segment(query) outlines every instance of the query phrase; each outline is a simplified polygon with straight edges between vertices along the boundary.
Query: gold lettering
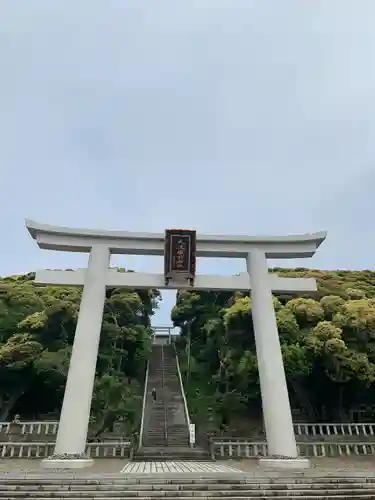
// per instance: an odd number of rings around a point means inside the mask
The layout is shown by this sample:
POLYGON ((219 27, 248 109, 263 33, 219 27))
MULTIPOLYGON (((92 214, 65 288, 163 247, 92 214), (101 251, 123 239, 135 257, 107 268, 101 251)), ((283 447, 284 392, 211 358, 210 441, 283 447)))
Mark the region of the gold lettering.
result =
POLYGON ((180 270, 184 270, 185 259, 187 247, 186 242, 182 238, 177 241, 177 242, 175 250, 175 259, 174 257, 176 269, 180 270))

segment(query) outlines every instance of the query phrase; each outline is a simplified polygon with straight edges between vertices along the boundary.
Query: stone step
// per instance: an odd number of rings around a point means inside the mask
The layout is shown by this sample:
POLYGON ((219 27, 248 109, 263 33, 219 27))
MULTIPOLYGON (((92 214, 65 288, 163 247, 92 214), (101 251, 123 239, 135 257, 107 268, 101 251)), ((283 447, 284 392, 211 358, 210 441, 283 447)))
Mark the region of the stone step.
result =
POLYGON ((158 432, 155 430, 149 432, 145 431, 144 432, 144 437, 143 435, 144 440, 150 439, 154 439, 167 438, 172 441, 184 442, 188 442, 190 437, 186 434, 182 435, 175 435, 172 433, 167 431, 167 432, 161 431, 163 432, 158 432))
MULTIPOLYGON (((57 498, 61 500, 69 499, 70 500, 81 500, 82 498, 86 498, 100 500, 106 500, 109 498, 125 498, 128 500, 148 500, 151 498, 164 498, 164 495, 148 494, 151 492, 147 492, 147 496, 129 496, 113 495, 109 492, 103 494, 98 494, 91 492, 85 495, 81 494, 72 496, 58 496, 51 494, 47 496, 41 496, 38 494, 34 496, 31 496, 26 492, 21 495, 0 497, 9 500, 29 499, 38 500, 54 500, 57 498)), ((296 497, 301 500, 353 500, 357 499, 368 500, 373 500, 374 496, 371 494, 360 495, 353 494, 349 495, 317 496, 303 495, 296 497)), ((287 500, 292 500, 296 498, 295 496, 267 496, 257 495, 259 496, 249 497, 255 500, 280 499, 287 500)), ((185 497, 186 498, 198 498, 202 500, 220 500, 222 496, 214 496, 207 492, 205 495, 200 494, 195 496, 185 497)), ((244 500, 245 497, 232 496, 230 500, 244 500)), ((177 500, 182 497, 174 496, 168 496, 168 500, 177 500)))
POLYGON ((0 492, 0 498, 36 498, 73 498, 77 497, 84 498, 95 498, 104 494, 111 498, 134 498, 132 497, 144 498, 168 496, 168 498, 188 498, 205 497, 215 498, 219 497, 230 498, 292 498, 296 497, 301 498, 334 498, 371 498, 375 491, 342 490, 338 492, 335 490, 324 490, 313 492, 304 490, 282 491, 276 491, 270 492, 262 490, 245 490, 241 491, 227 490, 190 490, 168 490, 168 495, 165 495, 166 491, 160 490, 150 490, 146 489, 133 491, 129 490, 103 489, 94 488, 86 489, 61 489, 53 490, 28 489, 0 492))
POLYGON ((188 435, 187 434, 183 434, 179 435, 180 434, 174 434, 170 432, 167 432, 166 434, 168 438, 169 439, 173 441, 174 440, 181 441, 185 441, 189 439, 188 435))
POLYGON ((166 435, 169 441, 187 442, 189 441, 189 437, 187 436, 175 436, 171 433, 166 432, 168 433, 166 435))
MULTIPOLYGON (((165 447, 170 448, 174 447, 175 446, 188 446, 188 441, 169 441, 167 440, 164 444, 165 447)), ((175 458, 179 456, 177 453, 173 455, 175 458)), ((180 456, 182 457, 186 457, 185 453, 180 456)), ((171 453, 168 454, 172 455, 171 453)))
POLYGON ((157 433, 164 432, 165 430, 165 425, 163 421, 161 424, 156 424, 151 427, 152 426, 145 426, 144 428, 144 432, 148 433, 157 432, 157 433))
MULTIPOLYGON (((179 431, 175 432, 172 431, 174 430, 163 426, 162 428, 163 430, 166 429, 168 434, 175 436, 178 438, 183 438, 188 436, 188 432, 187 431, 183 432, 179 431)), ((156 430, 156 428, 153 428, 153 430, 156 430)), ((149 429, 150 431, 152 430, 150 429, 149 429)))
POLYGON ((201 461, 207 462, 208 457, 204 456, 185 456, 181 454, 175 455, 169 455, 167 454, 162 456, 160 455, 146 455, 138 456, 136 453, 131 461, 136 462, 143 462, 144 460, 159 461, 162 459, 164 460, 173 461, 178 460, 182 460, 187 463, 191 462, 195 463, 201 461))
MULTIPOLYGON (((31 492, 27 491, 21 492, 12 492, 10 496, 8 491, 4 497, 0 493, 0 498, 6 498, 7 500, 26 499, 38 500, 42 499, 47 500, 58 499, 63 500, 67 499, 74 500, 79 500, 83 498, 87 498, 99 500, 106 500, 109 498, 119 498, 131 500, 136 500, 165 497, 164 492, 155 491, 135 492, 129 492, 128 496, 125 492, 101 491, 92 490, 88 491, 67 491, 63 493, 57 492, 31 492)), ((348 493, 342 494, 326 494, 312 495, 306 492, 302 492, 296 496, 301 500, 351 500, 358 499, 367 500, 374 499, 373 493, 367 493, 361 494, 354 491, 349 491, 348 493)), ((243 495, 234 494, 230 491, 230 500, 243 500, 246 498, 250 498, 254 500, 277 499, 291 500, 296 498, 295 492, 285 495, 265 495, 260 491, 252 495, 245 494, 243 495)), ((221 492, 201 491, 203 492, 192 492, 188 495, 181 496, 176 493, 168 496, 168 500, 175 500, 183 498, 195 498, 215 500, 219 500, 223 498, 221 492)))
POLYGON ((290 477, 278 476, 270 477, 262 476, 258 477, 248 476, 242 471, 238 474, 232 474, 230 478, 221 475, 213 477, 205 477, 195 476, 191 477, 187 474, 166 477, 162 474, 148 474, 131 476, 131 474, 117 475, 94 474, 88 477, 77 472, 77 475, 71 473, 69 478, 65 475, 70 473, 56 474, 50 477, 46 475, 42 476, 19 476, 15 477, 3 476, 0 481, 0 489, 23 487, 38 487, 51 486, 55 489, 61 485, 66 487, 87 486, 109 486, 130 487, 134 489, 151 489, 155 486, 160 489, 190 489, 225 489, 230 488, 235 489, 240 488, 257 489, 309 489, 318 488, 337 489, 362 488, 375 489, 375 477, 350 477, 342 476, 338 477, 304 476, 290 477))
POLYGON ((200 454, 200 455, 209 453, 204 448, 192 447, 185 445, 174 445, 168 446, 163 446, 161 447, 149 445, 145 445, 136 452, 139 453, 146 453, 161 454, 159 455, 166 454, 173 454, 175 455, 179 453, 187 455, 196 455, 200 454))
POLYGON ((179 445, 181 446, 186 445, 186 447, 189 443, 189 439, 187 438, 175 438, 172 436, 168 436, 167 434, 167 438, 166 440, 169 446, 173 446, 173 445, 177 446, 179 445))
MULTIPOLYGON (((173 424, 176 413, 180 412, 183 401, 178 375, 175 352, 173 347, 168 347, 153 346, 150 360, 147 384, 147 396, 142 441, 145 446, 155 446, 159 448, 155 453, 146 456, 150 459, 164 457, 166 452, 164 449, 172 446, 188 446, 189 442, 189 433, 187 422, 183 425, 177 425, 173 424), (156 390, 157 401, 153 403, 151 391, 154 387, 156 390)), ((179 456, 171 452, 168 456, 175 460, 179 456)), ((184 454, 181 458, 185 458, 184 454)))
POLYGON ((179 461, 183 460, 184 462, 188 461, 192 462, 202 461, 206 463, 210 458, 207 453, 198 453, 194 454, 188 453, 175 453, 166 451, 164 452, 148 452, 136 451, 133 460, 142 462, 146 460, 149 461, 179 461))
POLYGON ((166 427, 168 431, 172 432, 174 436, 179 436, 179 437, 188 435, 188 431, 186 429, 184 430, 177 429, 177 430, 172 427, 166 426, 168 427, 166 427))
POLYGON ((248 492, 289 491, 297 492, 302 491, 320 491, 320 493, 332 492, 338 492, 341 494, 351 491, 367 493, 373 493, 375 490, 374 484, 367 485, 366 483, 354 485, 343 484, 335 485, 319 484, 314 484, 313 487, 309 484, 289 484, 283 485, 279 484, 273 485, 237 483, 229 484, 197 484, 193 483, 189 484, 132 484, 124 483, 104 484, 98 483, 92 484, 83 482, 70 484, 66 481, 57 485, 55 484, 22 484, 22 481, 16 484, 4 485, 0 485, 0 494, 4 491, 40 491, 38 490, 55 492, 66 491, 70 491, 72 487, 78 491, 93 490, 106 490, 110 489, 114 491, 170 491, 187 492, 208 490, 213 492, 218 491, 232 492, 236 491, 242 494, 242 491, 248 492))
POLYGON ((165 439, 164 437, 162 438, 155 438, 147 439, 143 440, 143 444, 146 446, 165 447, 167 444, 165 439))
MULTIPOLYGON (((135 452, 137 456, 156 456, 159 458, 154 461, 158 462, 162 458, 164 463, 166 461, 165 456, 169 455, 174 457, 182 455, 186 457, 206 457, 209 455, 208 451, 202 448, 190 448, 187 446, 155 446, 149 445, 141 448, 135 452)), ((145 460, 149 462, 153 460, 151 460, 145 460)), ((176 460, 179 462, 181 460, 176 460)))
POLYGON ((171 442, 179 442, 188 443, 189 441, 189 440, 188 436, 177 437, 167 433, 167 440, 171 442))

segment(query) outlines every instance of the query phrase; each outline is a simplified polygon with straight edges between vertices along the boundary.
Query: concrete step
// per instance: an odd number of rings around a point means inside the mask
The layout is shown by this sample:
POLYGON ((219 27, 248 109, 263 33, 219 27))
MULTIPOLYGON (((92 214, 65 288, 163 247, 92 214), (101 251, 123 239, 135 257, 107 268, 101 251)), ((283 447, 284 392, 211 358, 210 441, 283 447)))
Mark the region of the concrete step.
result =
POLYGON ((88 476, 78 473, 72 477, 66 477, 66 473, 49 476, 45 473, 36 477, 30 476, 2 476, 0 483, 0 489, 9 488, 17 489, 26 486, 41 488, 47 485, 51 486, 55 489, 60 486, 68 487, 84 486, 88 485, 92 486, 105 485, 110 487, 118 485, 125 488, 140 489, 163 489, 202 489, 207 488, 220 490, 229 488, 236 489, 313 489, 318 488, 339 489, 358 488, 375 490, 375 477, 370 477, 298 476, 294 477, 280 476, 266 477, 246 476, 245 473, 229 477, 191 477, 187 475, 178 476, 174 479, 158 474, 139 476, 123 475, 119 474, 114 476, 112 474, 108 476, 96 473, 88 476))
POLYGON ((150 461, 165 461, 172 460, 172 461, 203 460, 206 462, 211 460, 210 453, 206 450, 198 448, 190 448, 187 446, 156 446, 146 445, 135 452, 133 460, 150 461))
MULTIPOLYGON (((176 490, 172 492, 168 492, 168 499, 173 500, 184 498, 195 498, 217 500, 224 498, 229 498, 232 500, 250 498, 254 500, 277 499, 282 499, 286 500, 298 498, 301 500, 355 500, 353 499, 373 500, 374 497, 372 492, 362 493, 350 490, 347 492, 326 491, 322 490, 320 494, 314 495, 308 492, 302 490, 299 492, 294 491, 286 494, 273 492, 269 495, 261 490, 255 491, 241 492, 229 490, 227 495, 223 495, 224 491, 211 491, 205 490, 201 491, 181 492, 176 490)), ((63 499, 77 500, 84 498, 103 500, 110 498, 119 498, 131 500, 136 500, 166 497, 165 492, 149 490, 125 491, 101 490, 92 489, 88 490, 69 490, 61 492, 57 491, 19 491, 5 492, 5 496, 0 494, 0 498, 6 498, 7 500, 24 499, 26 498, 34 500, 39 499, 49 500, 58 498, 63 499)))
POLYGON ((170 432, 167 432, 166 434, 170 440, 174 440, 183 441, 188 439, 188 435, 187 434, 181 435, 176 435, 170 432))
MULTIPOLYGON (((348 500, 361 498, 365 500, 374 498, 372 493, 365 493, 361 494, 350 490, 342 494, 336 494, 336 492, 323 491, 317 495, 306 494, 305 490, 298 493, 294 491, 291 495, 276 494, 271 496, 265 496, 262 491, 240 492, 244 494, 240 494, 237 491, 219 492, 202 491, 198 492, 184 492, 174 491, 172 495, 168 494, 168 499, 193 498, 209 498, 213 500, 224 498, 239 499, 243 500, 247 498, 256 499, 278 498, 289 499, 293 499, 297 498, 306 500, 311 499, 319 500, 322 499, 343 499, 348 500), (223 495, 223 493, 228 493, 228 495, 223 495)), ((42 499, 69 499, 73 500, 85 498, 96 499, 108 498, 137 499, 137 500, 144 499, 166 497, 159 491, 144 491, 128 492, 114 491, 80 490, 82 491, 46 492, 33 492, 31 497, 27 491, 21 492, 13 492, 2 497, 0 493, 0 498, 4 498, 11 500, 23 498, 42 499)))
POLYGON ((189 443, 189 432, 187 424, 183 425, 177 425, 173 424, 176 413, 180 412, 183 402, 177 369, 177 363, 174 349, 171 345, 170 347, 153 346, 149 366, 147 385, 147 396, 142 441, 144 445, 158 445, 161 449, 167 445, 187 447, 189 443), (155 403, 153 402, 151 392, 155 387, 157 399, 155 403))
POLYGON ((184 442, 188 443, 188 438, 187 436, 177 437, 167 433, 166 435, 168 440, 168 441, 173 442, 184 442))
MULTIPOLYGON (((233 490, 225 491, 212 491, 174 491, 171 495, 169 491, 168 498, 209 498, 212 500, 223 498, 234 499, 243 499, 247 498, 256 499, 277 498, 292 499, 296 498, 303 499, 320 499, 333 498, 346 500, 355 498, 370 499, 374 498, 372 492, 365 493, 361 493, 355 490, 342 490, 338 495, 336 491, 329 490, 321 492, 315 495, 305 491, 294 491, 290 494, 286 494, 272 492, 272 495, 264 495, 262 491, 239 491, 233 492, 233 490)), ((15 499, 26 498, 39 499, 64 498, 62 499, 91 498, 114 498, 143 499, 165 497, 165 492, 148 490, 128 491, 108 491, 104 490, 90 489, 91 490, 65 491, 61 492, 45 491, 17 491, 7 492, 7 496, 2 496, 0 492, 0 498, 15 499)))
POLYGON ((171 439, 167 437, 166 442, 166 446, 188 446, 189 444, 189 440, 187 439, 183 440, 171 439))
POLYGON ((179 455, 166 454, 162 456, 160 455, 153 455, 149 455, 143 456, 134 455, 133 462, 142 462, 146 459, 150 461, 158 461, 162 460, 171 461, 182 460, 186 463, 193 462, 191 463, 196 463, 200 461, 205 462, 210 458, 202 456, 195 457, 179 455))
POLYGON ((327 484, 323 483, 311 484, 277 484, 251 483, 238 483, 234 481, 230 481, 226 484, 216 482, 210 483, 203 479, 200 483, 195 479, 186 484, 173 480, 168 483, 148 483, 141 480, 139 484, 135 484, 127 480, 123 481, 121 479, 114 482, 107 482, 100 479, 94 482, 76 481, 72 484, 66 480, 61 480, 59 484, 49 483, 39 483, 23 484, 22 480, 17 482, 17 484, 0 485, 0 492, 7 491, 37 491, 42 489, 42 491, 68 491, 73 487, 78 491, 90 490, 94 488, 99 491, 104 490, 136 491, 148 491, 152 490, 159 491, 202 491, 207 490, 214 491, 228 491, 235 492, 248 491, 253 492, 260 491, 264 492, 273 491, 294 491, 298 492, 307 490, 324 492, 329 491, 337 492, 343 494, 349 491, 361 491, 364 493, 372 493, 375 489, 374 484, 327 484))
POLYGON ((172 440, 181 441, 186 441, 188 440, 188 436, 186 435, 177 436, 171 433, 166 432, 168 433, 165 434, 167 435, 169 440, 174 441, 172 440))

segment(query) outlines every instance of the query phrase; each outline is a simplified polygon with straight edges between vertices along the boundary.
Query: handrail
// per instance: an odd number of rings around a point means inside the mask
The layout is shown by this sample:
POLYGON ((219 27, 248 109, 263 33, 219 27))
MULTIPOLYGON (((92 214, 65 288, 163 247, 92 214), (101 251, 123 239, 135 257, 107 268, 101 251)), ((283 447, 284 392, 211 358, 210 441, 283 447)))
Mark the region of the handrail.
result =
MULTIPOLYGON (((47 425, 45 424, 55 425, 59 424, 59 420, 21 420, 21 419, 17 422, 21 425, 25 424, 28 425, 47 425)), ((0 425, 15 423, 11 420, 9 421, 0 421, 0 425)))
POLYGON ((162 388, 163 396, 164 416, 164 433, 165 443, 166 445, 168 441, 167 424, 167 414, 166 407, 165 396, 164 371, 164 347, 165 346, 161 345, 162 366, 162 388))
MULTIPOLYGON (((336 422, 338 421, 330 422, 302 422, 294 422, 293 426, 310 426, 308 427, 314 426, 318 427, 323 426, 349 427, 348 426, 354 427, 371 426, 375 427, 375 421, 371 421, 367 422, 366 421, 358 422, 348 421, 350 422, 336 422)), ((24 420, 20 419, 19 425, 58 425, 60 421, 56 420, 24 420)), ((10 420, 8 421, 0 421, 0 425, 4 426, 14 423, 10 420)))
POLYGON ((148 379, 150 360, 149 361, 148 359, 145 377, 144 392, 143 396, 142 409, 141 421, 139 439, 138 446, 139 450, 142 446, 143 436, 144 422, 145 408, 146 410, 147 393, 148 379))
POLYGON ((192 446, 191 437, 191 424, 190 417, 187 404, 183 383, 180 369, 178 356, 175 344, 173 344, 176 360, 177 370, 180 387, 182 395, 185 413, 189 431, 189 440, 190 446, 192 446))
MULTIPOLYGON (((324 457, 357 456, 375 456, 375 441, 370 442, 364 441, 348 443, 343 442, 341 443, 332 441, 326 442, 309 442, 296 440, 298 455, 304 457, 310 457, 319 458, 324 457)), ((211 452, 213 457, 221 459, 230 458, 245 458, 267 456, 268 452, 268 448, 266 440, 260 441, 242 441, 240 442, 236 440, 225 442, 220 439, 211 439, 211 452)))

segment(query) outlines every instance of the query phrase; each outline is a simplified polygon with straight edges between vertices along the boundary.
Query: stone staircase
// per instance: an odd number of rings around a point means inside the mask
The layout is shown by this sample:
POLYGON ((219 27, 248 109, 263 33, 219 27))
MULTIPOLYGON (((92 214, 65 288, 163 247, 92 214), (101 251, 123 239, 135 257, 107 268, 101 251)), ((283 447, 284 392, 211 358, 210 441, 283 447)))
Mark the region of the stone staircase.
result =
POLYGON ((114 498, 132 500, 137 500, 166 497, 170 500, 176 500, 197 498, 215 500, 226 498, 231 500, 258 499, 276 499, 291 500, 297 498, 301 500, 352 500, 356 499, 369 500, 375 498, 375 478, 355 477, 248 477, 241 475, 237 477, 157 477, 157 475, 148 475, 142 478, 120 477, 105 477, 101 476, 88 478, 82 477, 66 478, 56 475, 49 477, 40 478, 24 477, 1 477, 0 482, 0 499, 14 500, 18 499, 49 500, 55 499, 66 500, 90 499, 105 500, 114 498))
POLYGON ((133 460, 164 460, 168 459, 172 460, 177 458, 187 460, 210 459, 209 451, 195 447, 190 447, 188 423, 186 417, 182 392, 178 376, 176 355, 173 345, 153 345, 149 363, 148 377, 146 388, 147 393, 144 412, 144 420, 142 440, 142 446, 134 454, 133 460), (156 388, 156 403, 152 399, 152 388, 156 388))
POLYGON ((164 376, 163 363, 164 353, 163 346, 154 345, 150 356, 149 365, 148 378, 146 382, 147 393, 144 412, 144 423, 142 441, 142 445, 146 447, 167 446, 166 417, 167 406, 166 408, 164 385, 164 376), (152 388, 156 388, 156 403, 152 400, 152 388))

